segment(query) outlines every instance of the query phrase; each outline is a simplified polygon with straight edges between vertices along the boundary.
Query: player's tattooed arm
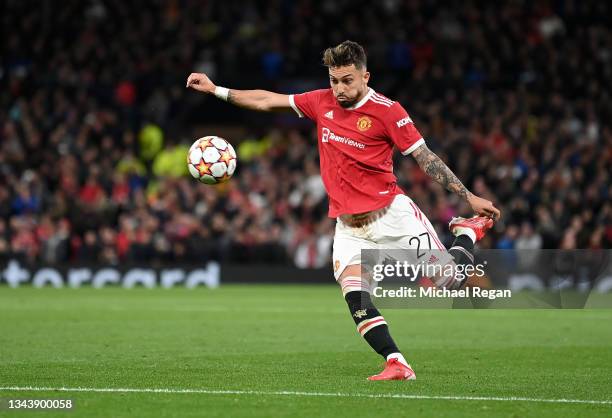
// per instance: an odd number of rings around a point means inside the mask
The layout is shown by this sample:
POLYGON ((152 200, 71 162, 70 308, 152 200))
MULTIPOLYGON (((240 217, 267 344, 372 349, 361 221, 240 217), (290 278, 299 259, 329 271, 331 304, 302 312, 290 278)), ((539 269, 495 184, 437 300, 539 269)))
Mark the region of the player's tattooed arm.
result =
POLYGON ((466 200, 476 214, 490 217, 496 220, 500 218, 501 212, 494 206, 492 202, 472 194, 442 160, 424 144, 411 153, 419 165, 429 176, 448 190, 455 193, 466 200))
POLYGON ((473 195, 442 160, 424 144, 413 151, 412 155, 423 170, 434 180, 448 190, 457 194, 464 199, 467 200, 473 195))

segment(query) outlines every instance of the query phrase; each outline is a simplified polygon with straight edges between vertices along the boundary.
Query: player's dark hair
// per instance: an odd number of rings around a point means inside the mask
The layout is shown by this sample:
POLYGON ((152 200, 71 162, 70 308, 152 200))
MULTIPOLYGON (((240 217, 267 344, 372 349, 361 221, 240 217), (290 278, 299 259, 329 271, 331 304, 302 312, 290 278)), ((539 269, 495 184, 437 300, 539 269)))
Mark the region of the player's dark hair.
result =
POLYGON ((366 54, 364 48, 359 44, 349 40, 347 40, 336 46, 328 48, 323 52, 323 64, 328 67, 338 67, 349 66, 354 63, 355 68, 360 70, 366 68, 367 59, 366 58, 366 54))

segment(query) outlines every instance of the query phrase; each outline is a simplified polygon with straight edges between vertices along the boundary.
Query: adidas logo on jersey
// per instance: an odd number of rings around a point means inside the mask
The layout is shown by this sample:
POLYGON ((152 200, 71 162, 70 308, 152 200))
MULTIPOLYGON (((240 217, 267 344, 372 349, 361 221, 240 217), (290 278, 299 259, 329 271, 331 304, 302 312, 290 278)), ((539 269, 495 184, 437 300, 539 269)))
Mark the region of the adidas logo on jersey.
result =
POLYGON ((333 120, 333 110, 331 110, 324 115, 324 116, 328 118, 329 119, 333 120))

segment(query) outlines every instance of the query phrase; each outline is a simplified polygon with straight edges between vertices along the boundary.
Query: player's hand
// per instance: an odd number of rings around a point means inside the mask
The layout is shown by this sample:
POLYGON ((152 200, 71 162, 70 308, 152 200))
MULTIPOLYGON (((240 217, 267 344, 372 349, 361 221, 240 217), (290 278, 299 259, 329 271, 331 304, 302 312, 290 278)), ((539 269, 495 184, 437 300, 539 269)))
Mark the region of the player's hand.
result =
POLYGON ((499 220, 501 216, 500 210, 495 207, 492 202, 486 199, 481 198, 472 194, 467 199, 474 212, 480 216, 485 216, 491 218, 495 221, 499 220))
POLYGON ((198 91, 211 94, 214 93, 216 87, 208 77, 206 74, 200 73, 191 73, 187 80, 186 87, 188 88, 190 87, 198 91))

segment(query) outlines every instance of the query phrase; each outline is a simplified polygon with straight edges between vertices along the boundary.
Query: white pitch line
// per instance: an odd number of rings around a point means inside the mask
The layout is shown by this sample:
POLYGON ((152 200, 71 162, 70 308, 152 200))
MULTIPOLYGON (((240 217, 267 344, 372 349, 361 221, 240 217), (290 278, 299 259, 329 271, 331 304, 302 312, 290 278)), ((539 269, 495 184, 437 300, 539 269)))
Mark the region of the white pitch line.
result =
POLYGON ((192 389, 152 388, 97 388, 75 387, 0 387, 0 391, 37 392, 81 392, 104 393, 152 393, 185 394, 232 395, 288 396, 333 397, 356 398, 380 398, 426 400, 474 401, 530 402, 549 403, 612 405, 612 400, 558 399, 515 397, 457 396, 406 394, 378 394, 356 393, 313 392, 291 391, 268 391, 234 390, 192 389))

